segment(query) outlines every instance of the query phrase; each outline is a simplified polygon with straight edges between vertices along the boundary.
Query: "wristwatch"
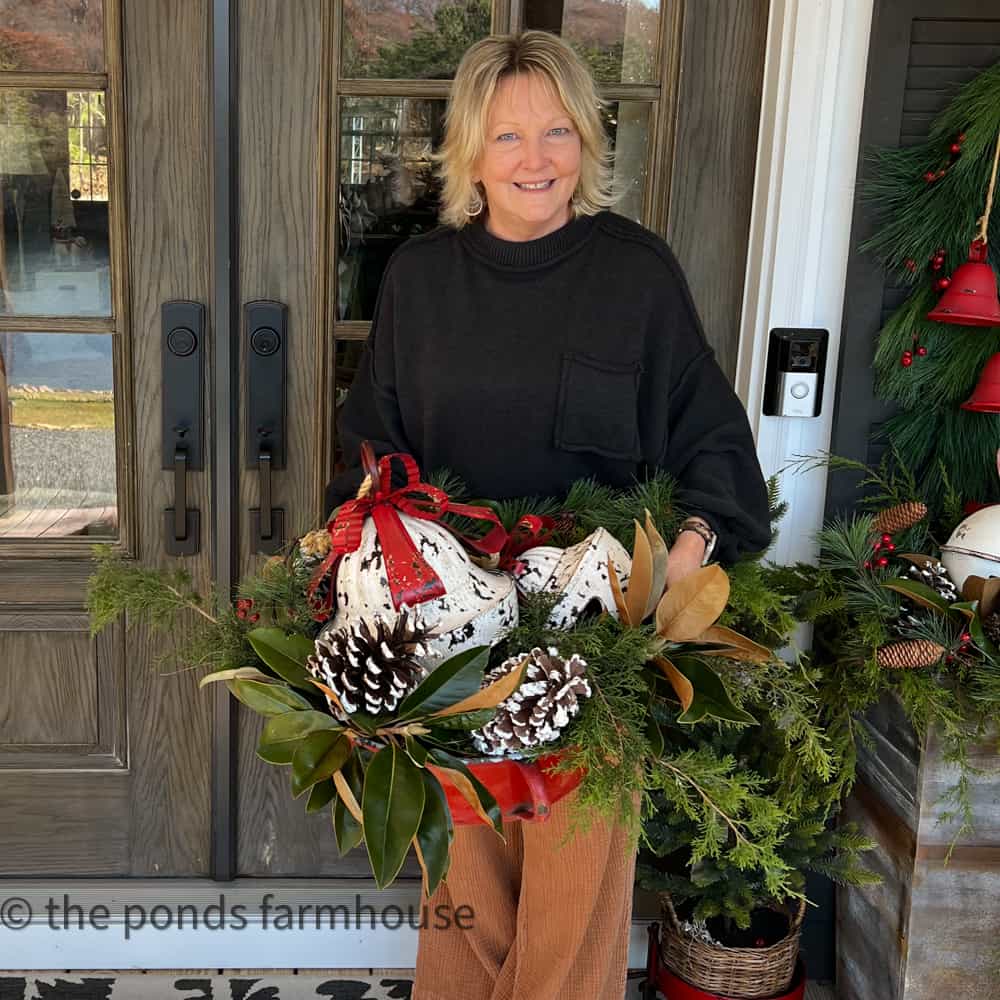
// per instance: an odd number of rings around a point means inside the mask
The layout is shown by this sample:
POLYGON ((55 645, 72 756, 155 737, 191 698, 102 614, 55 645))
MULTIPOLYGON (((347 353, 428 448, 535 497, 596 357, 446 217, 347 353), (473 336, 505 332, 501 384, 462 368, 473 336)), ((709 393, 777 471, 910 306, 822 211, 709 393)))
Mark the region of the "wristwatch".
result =
POLYGON ((702 561, 703 566, 709 563, 717 542, 717 535, 702 518, 695 517, 686 518, 681 524, 678 533, 689 531, 696 533, 704 540, 706 548, 702 561))

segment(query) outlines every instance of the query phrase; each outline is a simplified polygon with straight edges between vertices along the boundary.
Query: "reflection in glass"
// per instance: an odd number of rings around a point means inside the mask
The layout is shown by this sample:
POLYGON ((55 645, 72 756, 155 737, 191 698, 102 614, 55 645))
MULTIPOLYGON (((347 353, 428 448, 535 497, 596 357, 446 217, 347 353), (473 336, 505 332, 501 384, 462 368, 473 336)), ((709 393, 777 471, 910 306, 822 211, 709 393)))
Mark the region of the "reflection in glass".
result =
POLYGON ((660 0, 526 0, 524 10, 524 27, 549 31, 561 36, 583 57, 597 81, 604 83, 647 83, 657 81, 657 41, 660 24, 660 0))
POLYGON ((103 0, 0 0, 0 71, 103 72, 105 68, 103 40, 104 23, 103 0))
POLYGON ((606 129, 610 137, 614 151, 614 190, 623 195, 611 210, 637 222, 642 222, 644 194, 647 175, 647 150, 649 131, 650 103, 624 100, 610 103, 604 113, 606 129))
POLYGON ((112 340, 111 334, 0 333, 0 539, 48 538, 78 535, 117 536, 117 513, 112 340))
MULTIPOLYGON (((335 357, 335 399, 334 422, 335 427, 349 390, 356 377, 365 342, 357 340, 338 340, 336 344, 335 357)), ((343 457, 338 434, 335 434, 334 451, 335 474, 343 470, 343 457)))
POLYGON ((0 205, 3 209, 0 230, 0 315, 110 316, 108 176, 108 141, 104 92, 0 90, 0 205))
POLYGON ((451 79, 461 58, 469 46, 490 33, 491 15, 489 0, 345 0, 343 17, 342 76, 357 78, 406 79, 451 79))
POLYGON ((445 101, 436 99, 388 98, 344 98, 341 103, 341 137, 339 179, 338 319, 345 320, 371 320, 382 273, 393 250, 408 237, 436 227, 440 187, 430 156, 443 139, 445 101))

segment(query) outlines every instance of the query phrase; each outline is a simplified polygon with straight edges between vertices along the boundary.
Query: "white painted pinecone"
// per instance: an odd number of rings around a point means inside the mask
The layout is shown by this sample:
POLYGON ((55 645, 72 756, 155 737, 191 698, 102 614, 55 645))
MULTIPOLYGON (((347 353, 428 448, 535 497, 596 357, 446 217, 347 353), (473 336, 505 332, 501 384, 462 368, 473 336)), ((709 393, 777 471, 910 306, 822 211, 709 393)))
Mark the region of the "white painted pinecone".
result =
MULTIPOLYGON (((530 660, 518 689, 498 705, 494 717, 479 730, 472 730, 470 735, 475 746, 482 753, 492 756, 520 757, 523 751, 557 740, 571 720, 579 713, 582 699, 591 696, 591 687, 585 675, 587 663, 575 653, 565 661, 554 646, 544 651, 536 646, 530 652, 530 660)), ((523 661, 524 653, 509 658, 487 673, 483 683, 484 687, 502 677, 523 661)))

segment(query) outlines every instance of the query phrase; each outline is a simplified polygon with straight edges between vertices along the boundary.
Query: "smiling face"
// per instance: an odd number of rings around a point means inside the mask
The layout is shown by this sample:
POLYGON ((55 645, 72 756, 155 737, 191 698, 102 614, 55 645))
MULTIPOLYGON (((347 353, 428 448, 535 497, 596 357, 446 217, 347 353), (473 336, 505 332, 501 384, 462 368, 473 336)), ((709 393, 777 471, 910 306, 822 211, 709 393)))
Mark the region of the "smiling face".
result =
POLYGON ((475 167, 474 178, 485 188, 487 207, 486 228, 498 238, 515 241, 537 239, 559 228, 571 219, 570 201, 578 183, 581 165, 581 139, 573 121, 550 84, 535 74, 513 74, 500 80, 489 108, 485 149, 475 167))

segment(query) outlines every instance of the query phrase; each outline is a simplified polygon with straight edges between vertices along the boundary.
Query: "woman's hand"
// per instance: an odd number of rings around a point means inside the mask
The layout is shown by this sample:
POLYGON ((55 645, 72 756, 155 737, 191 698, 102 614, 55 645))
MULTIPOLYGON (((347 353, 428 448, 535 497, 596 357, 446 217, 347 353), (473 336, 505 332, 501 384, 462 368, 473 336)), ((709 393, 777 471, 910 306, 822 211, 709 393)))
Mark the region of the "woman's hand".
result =
POLYGON ((682 531, 669 551, 667 578, 667 589, 701 567, 705 553, 706 543, 695 531, 682 531))

